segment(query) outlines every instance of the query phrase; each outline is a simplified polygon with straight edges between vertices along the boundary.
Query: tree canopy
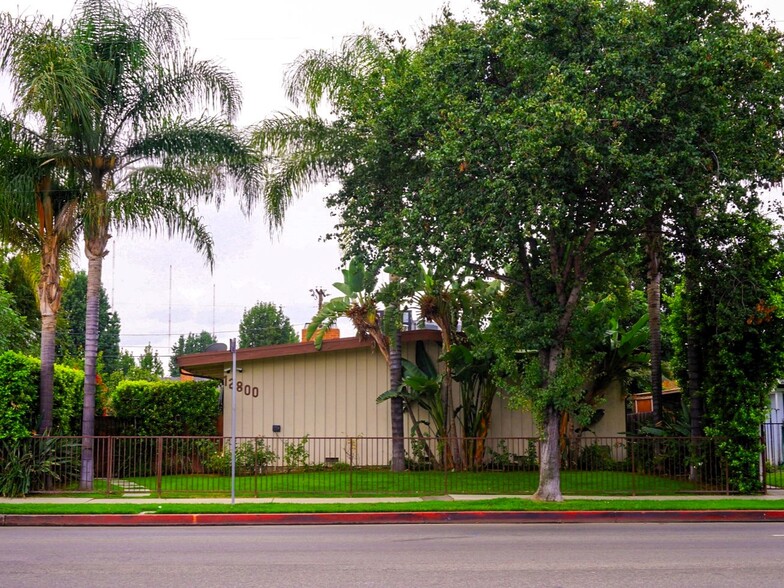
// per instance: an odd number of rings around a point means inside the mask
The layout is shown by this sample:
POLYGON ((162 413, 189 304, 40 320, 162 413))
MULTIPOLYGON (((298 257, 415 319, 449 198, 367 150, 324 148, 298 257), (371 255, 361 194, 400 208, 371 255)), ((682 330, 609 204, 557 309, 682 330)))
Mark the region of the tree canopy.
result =
MULTIPOLYGON (((586 345, 584 329, 596 304, 618 289, 618 276, 639 261, 639 238, 666 232, 664 240, 686 276, 700 277, 701 223, 735 209, 750 211, 756 207, 758 191, 782 174, 781 142, 782 34, 763 20, 745 21, 736 1, 536 0, 482 1, 482 22, 460 21, 447 13, 423 33, 413 50, 398 38, 369 32, 351 39, 337 52, 308 52, 297 62, 289 78, 292 98, 307 109, 305 115, 271 119, 261 145, 272 154, 273 184, 300 187, 318 179, 340 179, 340 186, 327 200, 339 217, 336 234, 346 252, 389 267, 396 276, 412 277, 420 259, 442 279, 462 284, 474 278, 496 278, 504 284, 490 324, 496 356, 495 376, 516 405, 533 411, 543 433, 539 498, 559 501, 559 429, 563 416, 589 420, 584 383, 595 368, 595 346, 586 345), (318 117, 316 108, 322 98, 330 105, 330 117, 318 117)), ((713 242, 712 252, 728 246, 713 242)), ((662 253, 649 245, 648 255, 662 253)))
POLYGON ((169 361, 169 368, 170 376, 174 377, 179 376, 180 372, 177 362, 177 356, 205 351, 207 347, 213 343, 217 342, 214 336, 207 331, 202 330, 199 334, 190 333, 186 336, 180 335, 177 342, 172 347, 171 352, 172 354, 169 361))
POLYGON ((257 347, 276 344, 293 343, 299 340, 290 322, 289 318, 285 315, 281 306, 277 306, 273 303, 259 301, 251 308, 245 310, 239 326, 239 347, 257 347))

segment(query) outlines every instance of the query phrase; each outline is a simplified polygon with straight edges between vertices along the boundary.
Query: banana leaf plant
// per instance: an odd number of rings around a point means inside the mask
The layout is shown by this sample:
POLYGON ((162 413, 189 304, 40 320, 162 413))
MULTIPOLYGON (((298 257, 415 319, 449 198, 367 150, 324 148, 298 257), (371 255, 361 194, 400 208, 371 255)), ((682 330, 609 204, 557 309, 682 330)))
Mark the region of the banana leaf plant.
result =
POLYGON ((326 302, 311 320, 305 335, 309 340, 312 338, 317 349, 321 349, 326 331, 336 323, 339 318, 345 317, 350 319, 357 332, 358 337, 362 340, 371 340, 389 365, 390 344, 388 336, 384 333, 377 304, 377 274, 368 269, 359 259, 355 258, 350 261, 348 268, 342 269, 343 281, 334 283, 333 286, 344 295, 333 298, 326 302))
MULTIPOLYGON (((580 344, 589 348, 594 359, 590 367, 589 378, 585 390, 584 402, 588 405, 595 407, 593 418, 573 431, 578 434, 588 430, 600 420, 605 413, 597 407, 605 391, 611 383, 616 381, 620 383, 622 392, 625 393, 636 376, 648 369, 650 364, 650 353, 644 350, 649 341, 648 315, 645 311, 631 326, 625 328, 621 310, 610 297, 606 297, 588 308, 587 320, 601 326, 601 337, 593 342, 583 340, 580 344)), ((561 432, 564 436, 571 424, 568 413, 562 419, 561 432)))
POLYGON ((379 403, 396 398, 402 399, 405 410, 412 423, 412 427, 423 446, 429 460, 434 464, 439 463, 427 441, 428 437, 443 438, 445 434, 446 420, 441 399, 441 393, 444 377, 444 373, 439 373, 435 365, 427 353, 421 341, 416 343, 416 364, 404 359, 402 360, 403 374, 400 385, 393 389, 388 390, 377 397, 376 402, 379 403), (420 419, 414 411, 418 407, 427 414, 427 419, 420 419), (430 435, 425 435, 421 429, 421 425, 426 425, 430 431, 430 435))
POLYGON ((461 403, 456 409, 457 418, 462 428, 465 464, 468 468, 480 468, 484 462, 485 442, 489 429, 492 415, 492 403, 498 390, 491 373, 495 357, 492 351, 469 347, 465 345, 454 345, 448 352, 442 355, 441 359, 451 366, 453 379, 459 383, 461 403))

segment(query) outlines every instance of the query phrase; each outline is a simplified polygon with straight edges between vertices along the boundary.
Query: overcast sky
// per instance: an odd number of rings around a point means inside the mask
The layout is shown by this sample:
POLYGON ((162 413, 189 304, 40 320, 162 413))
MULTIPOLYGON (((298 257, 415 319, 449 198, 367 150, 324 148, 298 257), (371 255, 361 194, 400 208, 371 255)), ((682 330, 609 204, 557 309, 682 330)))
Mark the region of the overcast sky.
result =
MULTIPOLYGON (((308 290, 321 285, 334 295, 331 284, 340 278, 338 247, 321 239, 335 225, 322 200, 330 187, 319 187, 291 206, 282 231, 271 237, 261 213, 245 218, 234 200, 227 201, 219 210, 203 205, 200 210, 215 239, 216 264, 213 273, 189 245, 176 240, 120 233, 113 236, 104 265, 103 284, 122 322, 121 345, 138 356, 149 341, 166 361, 177 336, 190 332, 215 331, 220 342, 236 336, 243 310, 262 300, 281 305, 298 331, 316 312, 316 303, 308 290)), ((283 2, 250 2, 246 0, 171 0, 158 2, 177 7, 189 22, 190 44, 202 59, 214 59, 235 73, 243 87, 243 109, 238 124, 248 125, 289 107, 280 88, 285 68, 305 49, 337 49, 342 38, 368 27, 400 32, 411 38, 441 10, 444 0, 287 0, 283 2)), ((69 16, 73 4, 68 0, 0 0, 0 9, 16 14, 40 13, 60 20, 69 16)), ((784 0, 758 0, 746 3, 757 9, 768 9, 780 25, 784 27, 784 0)), ((452 0, 449 4, 456 15, 477 14, 475 3, 470 0, 452 0)), ((76 262, 86 270, 85 259, 76 262)))

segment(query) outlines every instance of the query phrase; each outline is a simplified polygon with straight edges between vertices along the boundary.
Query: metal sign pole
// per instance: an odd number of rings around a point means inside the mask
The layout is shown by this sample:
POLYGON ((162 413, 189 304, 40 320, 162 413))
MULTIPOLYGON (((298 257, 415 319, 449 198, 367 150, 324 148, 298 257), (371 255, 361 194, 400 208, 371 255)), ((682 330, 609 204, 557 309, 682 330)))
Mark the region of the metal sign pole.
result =
POLYGON ((232 402, 231 439, 231 504, 235 505, 235 486, 236 464, 236 393, 237 383, 236 346, 236 339, 232 338, 230 341, 230 350, 232 354, 232 402))

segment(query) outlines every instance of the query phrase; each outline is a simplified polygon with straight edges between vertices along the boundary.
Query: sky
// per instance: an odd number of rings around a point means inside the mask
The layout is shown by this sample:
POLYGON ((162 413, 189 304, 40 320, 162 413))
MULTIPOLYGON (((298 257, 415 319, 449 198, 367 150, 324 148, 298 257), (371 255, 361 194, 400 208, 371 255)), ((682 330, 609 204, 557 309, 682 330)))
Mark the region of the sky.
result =
MULTIPOLYGON (((165 364, 179 335, 208 330, 222 343, 237 335, 243 312, 260 300, 280 305, 298 332, 316 312, 317 304, 309 290, 323 286, 329 295, 338 294, 330 285, 340 279, 340 253, 336 243, 322 239, 336 223, 324 205, 324 198, 335 186, 318 186, 291 205, 282 230, 271 235, 260 210, 246 218, 231 195, 218 210, 206 204, 198 208, 214 239, 216 260, 213 272, 189 244, 162 236, 115 233, 108 246, 110 252, 104 262, 103 283, 113 308, 121 319, 121 346, 138 356, 150 342, 165 364)), ((359 33, 366 27, 397 31, 412 39, 418 30, 431 23, 446 2, 442 0, 289 0, 282 2, 176 0, 158 2, 178 8, 189 23, 189 43, 199 58, 214 60, 235 73, 243 87, 243 108, 237 123, 245 127, 291 107, 283 95, 282 82, 287 65, 308 49, 337 49, 344 36, 359 33)), ((68 0, 0 0, 0 10, 18 14, 41 14, 59 20, 69 17, 73 4, 68 0)), ((784 2, 780 0, 757 0, 746 3, 753 9, 768 9, 780 27, 784 27, 784 2)), ((455 16, 479 14, 473 0, 453 0, 448 3, 455 16)), ((75 267, 87 270, 84 255, 75 261, 75 267)), ((346 325, 340 325, 344 336, 352 334, 346 325)), ((0 100, 8 93, 0 86, 0 100)))

